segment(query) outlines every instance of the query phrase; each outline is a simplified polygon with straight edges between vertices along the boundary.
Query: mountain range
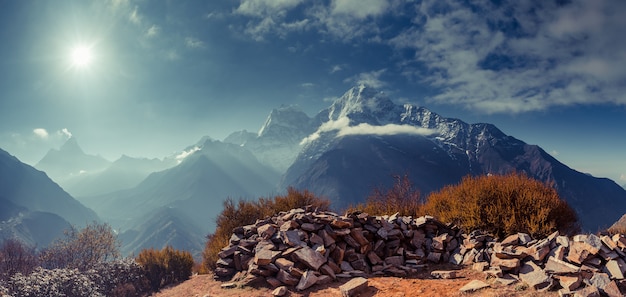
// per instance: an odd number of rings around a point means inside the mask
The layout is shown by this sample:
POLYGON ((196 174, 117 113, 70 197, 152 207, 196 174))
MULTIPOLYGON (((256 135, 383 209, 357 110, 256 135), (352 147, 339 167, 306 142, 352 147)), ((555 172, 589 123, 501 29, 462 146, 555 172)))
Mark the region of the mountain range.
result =
POLYGON ((99 219, 96 213, 86 207, 76 200, 55 183, 43 172, 23 163, 5 151, 0 149, 0 239, 17 238, 31 245, 38 247, 44 247, 57 237, 61 235, 70 225, 83 226, 99 219))
POLYGON ((65 164, 79 164, 63 171, 56 169, 55 175, 66 177, 83 169, 91 179, 74 179, 75 183, 60 183, 72 188, 72 192, 86 194, 75 196, 119 230, 124 252, 132 254, 143 248, 169 245, 190 250, 198 255, 207 234, 215 229, 215 220, 226 198, 249 199, 276 194, 291 186, 330 198, 336 211, 364 200, 374 188, 390 187, 394 181, 393 176, 406 174, 424 197, 446 185, 457 183, 466 175, 502 174, 517 171, 553 185, 559 193, 577 211, 585 231, 595 231, 610 226, 626 212, 626 190, 609 179, 594 177, 569 168, 539 147, 505 134, 492 124, 484 123, 468 124, 459 119, 443 117, 425 108, 407 104, 396 104, 383 93, 363 84, 349 90, 327 108, 312 117, 293 106, 285 106, 272 110, 258 132, 236 131, 221 141, 205 137, 173 156, 154 160, 124 157, 113 163, 100 162, 93 158, 80 157, 84 164, 63 161, 84 154, 75 141, 47 155, 37 166, 43 169, 61 167, 65 164), (105 176, 120 178, 117 182, 107 182, 105 176), (114 163, 138 163, 124 167, 114 163), (94 184, 107 185, 96 190, 94 184))

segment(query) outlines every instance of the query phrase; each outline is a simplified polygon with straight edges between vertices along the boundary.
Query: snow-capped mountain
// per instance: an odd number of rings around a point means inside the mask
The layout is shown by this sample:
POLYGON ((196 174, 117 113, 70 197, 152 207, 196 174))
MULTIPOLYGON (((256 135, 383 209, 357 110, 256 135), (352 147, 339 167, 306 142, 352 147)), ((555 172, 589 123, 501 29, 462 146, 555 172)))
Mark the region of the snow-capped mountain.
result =
POLYGON ((233 133, 223 140, 225 142, 240 145, 253 153, 260 162, 275 169, 277 172, 284 172, 293 162, 300 151, 300 141, 315 130, 315 121, 298 108, 294 106, 284 106, 277 109, 273 109, 258 133, 251 133, 244 130, 233 133))
POLYGON ((321 123, 316 130, 302 141, 302 150, 293 164, 282 177, 281 188, 292 186, 307 189, 330 198, 337 209, 364 200, 374 187, 392 185, 392 175, 408 174, 414 183, 425 195, 446 185, 459 182, 464 175, 501 174, 519 170, 537 179, 554 184, 559 193, 578 213, 585 229, 595 231, 599 228, 607 227, 620 217, 626 208, 626 191, 609 179, 597 178, 578 172, 561 163, 536 145, 530 145, 505 134, 493 125, 483 123, 469 124, 457 119, 443 117, 425 108, 408 104, 402 105, 395 104, 383 94, 362 84, 350 90, 314 118, 321 123))

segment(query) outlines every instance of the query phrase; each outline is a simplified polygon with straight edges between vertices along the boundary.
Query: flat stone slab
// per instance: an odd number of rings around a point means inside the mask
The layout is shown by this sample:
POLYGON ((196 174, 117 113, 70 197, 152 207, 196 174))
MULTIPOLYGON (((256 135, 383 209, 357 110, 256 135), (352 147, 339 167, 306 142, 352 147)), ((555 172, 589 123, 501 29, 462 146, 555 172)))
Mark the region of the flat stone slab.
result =
POLYGON ((317 271, 322 265, 326 263, 326 259, 324 256, 307 246, 300 249, 293 254, 296 259, 304 264, 310 268, 317 271))
POLYGON ((279 286, 281 287, 277 287, 272 293, 273 296, 284 296, 288 291, 288 289, 284 286, 279 286))
POLYGON ((343 297, 352 297, 359 293, 364 291, 368 286, 368 280, 362 277, 357 277, 340 286, 340 291, 343 297))
POLYGON ((479 280, 472 280, 472 281, 468 283, 461 288, 460 289, 461 292, 471 292, 479 290, 490 286, 489 284, 479 280))
POLYGON ((453 270, 449 271, 445 271, 440 270, 436 271, 432 271, 431 274, 432 277, 442 279, 453 279, 457 277, 456 273, 457 272, 453 270))

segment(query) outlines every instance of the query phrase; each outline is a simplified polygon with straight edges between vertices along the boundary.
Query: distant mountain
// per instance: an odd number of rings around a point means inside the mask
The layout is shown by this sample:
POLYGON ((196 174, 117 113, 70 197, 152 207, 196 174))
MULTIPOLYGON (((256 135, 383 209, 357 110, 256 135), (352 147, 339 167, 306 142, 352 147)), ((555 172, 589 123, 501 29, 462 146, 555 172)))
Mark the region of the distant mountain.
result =
POLYGON ((290 185, 300 188, 304 188, 329 197, 337 209, 352 203, 363 201, 375 186, 389 187, 393 181, 392 174, 407 174, 424 195, 449 184, 459 182, 463 175, 502 174, 514 171, 520 171, 545 182, 553 182, 558 192, 578 213, 585 229, 592 231, 607 227, 623 214, 626 204, 626 191, 610 179, 598 178, 578 172, 561 163, 536 145, 529 145, 513 137, 506 135, 491 124, 468 124, 458 119, 445 118, 422 107, 395 104, 387 97, 374 89, 361 85, 348 91, 328 108, 320 112, 315 118, 320 124, 315 132, 306 138, 302 150, 293 164, 282 178, 281 189, 290 185))
POLYGON ((315 120, 311 118, 295 106, 284 106, 277 109, 273 109, 258 133, 251 133, 244 130, 233 133, 223 140, 226 143, 230 143, 240 145, 253 153, 260 162, 275 169, 277 171, 283 173, 293 163, 300 150, 300 142, 307 136, 316 130, 317 124, 315 120))
POLYGON ((59 183, 78 176, 85 174, 97 172, 102 170, 108 166, 110 162, 100 156, 90 155, 86 154, 79 145, 76 137, 71 137, 58 149, 50 149, 47 153, 34 167, 45 172, 54 180, 59 183))
POLYGON ((159 248, 169 246, 181 250, 191 251, 196 259, 200 260, 206 237, 207 229, 201 228, 196 224, 188 219, 186 214, 177 209, 169 207, 162 207, 145 216, 137 220, 139 223, 131 229, 120 234, 119 238, 124 244, 122 249, 122 253, 128 255, 136 255, 143 249, 153 247, 159 248))
MULTIPOLYGON (((179 159, 182 163, 172 168, 152 174, 134 188, 104 195, 81 198, 84 203, 98 212, 102 217, 123 230, 140 232, 147 229, 147 220, 154 220, 154 212, 164 207, 171 208, 170 217, 177 215, 184 217, 187 223, 170 225, 155 232, 147 232, 151 237, 139 241, 156 245, 159 249, 169 241, 170 236, 166 233, 179 226, 194 225, 196 230, 201 230, 200 236, 188 239, 198 244, 203 244, 204 236, 215 229, 215 219, 221 210, 223 201, 229 197, 234 199, 245 198, 256 198, 260 195, 268 195, 274 192, 279 179, 279 174, 269 167, 262 164, 246 149, 241 146, 203 138, 203 142, 184 150, 189 154, 179 159)), ((133 244, 129 249, 133 250, 145 246, 133 244)), ((177 230, 178 234, 184 234, 189 231, 177 230)))
POLYGON ((0 148, 0 237, 14 236, 22 239, 27 242, 40 246, 45 245, 69 225, 83 226, 88 223, 99 220, 96 214, 91 210, 87 208, 64 191, 44 173, 20 161, 0 148))
POLYGON ((64 180, 61 184, 63 188, 75 197, 100 195, 125 189, 129 189, 136 186, 148 176, 152 173, 164 170, 173 167, 178 163, 172 158, 157 159, 137 158, 124 155, 117 160, 113 162, 105 168, 99 171, 92 173, 86 173, 64 180))
POLYGON ((52 149, 34 166, 45 172, 66 191, 75 197, 99 195, 131 188, 137 185, 151 173, 169 168, 177 164, 173 157, 159 159, 135 158, 124 155, 112 163, 99 156, 86 154, 79 145, 77 139, 71 136, 58 150, 52 149))

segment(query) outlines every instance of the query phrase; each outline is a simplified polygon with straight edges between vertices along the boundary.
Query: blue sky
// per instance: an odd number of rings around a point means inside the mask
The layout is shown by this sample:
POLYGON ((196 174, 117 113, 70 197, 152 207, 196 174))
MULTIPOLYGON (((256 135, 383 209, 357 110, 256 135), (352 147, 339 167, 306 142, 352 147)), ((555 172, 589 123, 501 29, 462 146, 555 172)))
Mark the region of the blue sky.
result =
POLYGON ((238 129, 258 130, 271 109, 284 104, 297 104, 311 116, 352 86, 363 81, 384 91, 398 103, 408 102, 424 106, 444 116, 459 118, 467 122, 491 122, 508 134, 540 146, 574 169, 626 183, 626 38, 626 2, 618 0, 543 1, 370 0, 244 0, 232 1, 61 0, 57 1, 0 1, 0 147, 34 165, 48 149, 58 147, 70 134, 76 136, 86 152, 114 159, 122 155, 160 157, 181 149, 206 135, 219 139, 238 129), (89 57, 75 58, 74 51, 86 47, 89 57))

